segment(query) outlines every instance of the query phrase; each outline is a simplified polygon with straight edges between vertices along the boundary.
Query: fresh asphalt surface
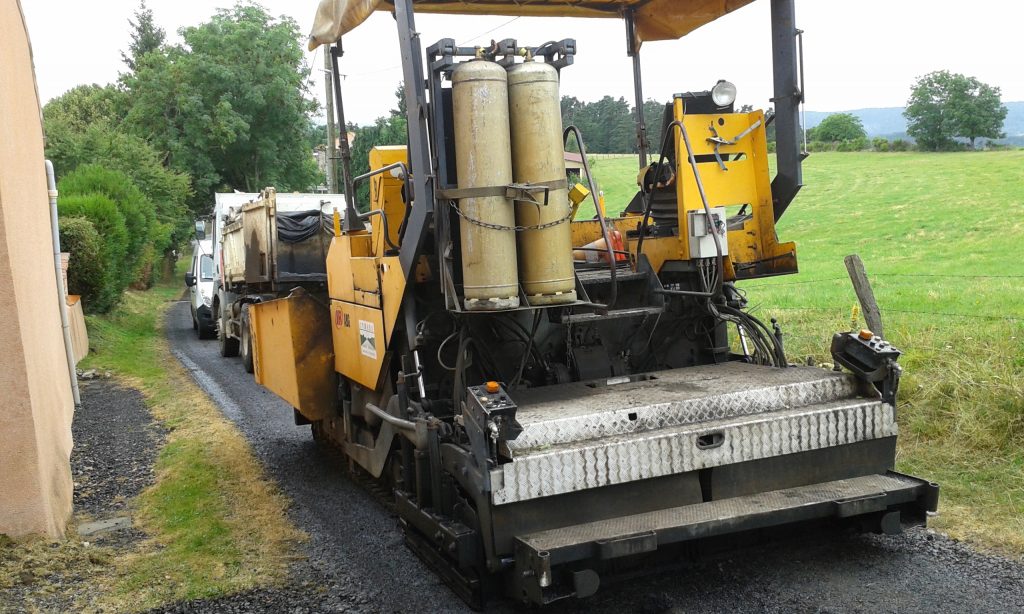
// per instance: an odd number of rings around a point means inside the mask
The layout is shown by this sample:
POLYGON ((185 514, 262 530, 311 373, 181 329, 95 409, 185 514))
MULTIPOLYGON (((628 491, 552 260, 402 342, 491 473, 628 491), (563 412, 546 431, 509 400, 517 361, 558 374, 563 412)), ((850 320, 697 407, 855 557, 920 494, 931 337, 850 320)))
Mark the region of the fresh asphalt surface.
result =
MULTIPOLYGON (((267 471, 293 503, 290 518, 311 537, 303 547, 308 560, 294 564, 290 586, 220 600, 182 604, 175 611, 212 612, 279 610, 294 612, 370 611, 393 612, 468 612, 463 603, 405 547, 396 519, 365 487, 351 480, 341 458, 322 451, 313 443, 308 426, 294 426, 291 407, 255 383, 238 359, 221 358, 216 341, 199 341, 192 329, 187 301, 172 305, 165 324, 173 354, 244 434, 267 471)), ((806 538, 749 547, 726 556, 679 565, 653 575, 602 588, 594 598, 560 606, 563 610, 595 612, 643 611, 762 612, 1024 612, 1024 564, 978 553, 945 537, 918 529, 895 537, 864 535, 830 535, 828 539, 806 538)), ((502 602, 495 609, 511 610, 514 604, 502 602)))

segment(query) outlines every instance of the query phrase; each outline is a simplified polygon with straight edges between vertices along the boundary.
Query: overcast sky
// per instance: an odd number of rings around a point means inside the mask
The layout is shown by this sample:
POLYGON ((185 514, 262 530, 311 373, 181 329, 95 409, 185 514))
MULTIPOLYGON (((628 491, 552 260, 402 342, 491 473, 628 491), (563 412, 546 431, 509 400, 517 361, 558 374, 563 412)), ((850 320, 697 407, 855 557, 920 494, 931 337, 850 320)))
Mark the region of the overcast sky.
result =
MULTIPOLYGON (((1024 3, 1006 0, 951 1, 899 0, 796 0, 797 26, 804 30, 807 110, 832 111, 904 105, 915 77, 943 68, 970 75, 1001 88, 1004 101, 1024 100, 1024 54, 1019 37, 1024 20, 1024 3)), ((767 108, 771 89, 769 0, 758 0, 677 41, 644 44, 642 52, 645 97, 668 101, 673 92, 706 89, 723 77, 738 85, 738 102, 767 108)), ((110 83, 124 69, 119 52, 128 47, 129 20, 139 0, 74 1, 70 0, 21 0, 29 27, 40 94, 44 102, 81 83, 110 83)), ((625 55, 624 24, 618 19, 554 19, 494 17, 448 17, 419 15, 416 22, 425 46, 443 37, 454 37, 459 44, 486 44, 490 39, 515 38, 522 44, 536 45, 552 39, 577 38, 576 64, 562 72, 562 92, 591 102, 607 94, 632 101, 631 67, 625 55)), ((395 21, 389 14, 379 12, 345 38, 346 56, 342 59, 347 120, 367 124, 394 105, 393 91, 401 78, 395 21)), ((217 7, 232 5, 232 1, 148 0, 157 22, 168 31, 172 42, 180 41, 177 29, 205 21, 217 7)), ((275 15, 291 15, 305 34, 310 28, 317 0, 265 0, 260 3, 275 15)), ((321 52, 306 54, 317 81, 311 93, 322 101, 321 52)))

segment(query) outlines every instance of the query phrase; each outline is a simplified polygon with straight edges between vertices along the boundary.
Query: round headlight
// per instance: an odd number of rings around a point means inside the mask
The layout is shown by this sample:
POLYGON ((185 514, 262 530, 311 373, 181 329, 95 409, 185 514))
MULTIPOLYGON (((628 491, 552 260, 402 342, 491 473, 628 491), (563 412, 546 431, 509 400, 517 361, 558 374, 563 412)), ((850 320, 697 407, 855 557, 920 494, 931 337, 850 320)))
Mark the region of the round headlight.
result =
POLYGON ((730 105, 735 101, 737 92, 736 86, 732 83, 725 80, 719 80, 711 91, 711 96, 715 105, 719 107, 724 107, 730 105))

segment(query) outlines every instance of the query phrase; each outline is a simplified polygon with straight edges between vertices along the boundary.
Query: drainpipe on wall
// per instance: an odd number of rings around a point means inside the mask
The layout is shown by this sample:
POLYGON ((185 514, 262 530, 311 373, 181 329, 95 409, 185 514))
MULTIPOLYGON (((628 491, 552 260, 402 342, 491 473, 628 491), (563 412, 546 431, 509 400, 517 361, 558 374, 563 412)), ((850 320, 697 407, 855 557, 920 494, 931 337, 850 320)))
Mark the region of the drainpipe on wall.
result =
POLYGON ((71 338, 67 305, 67 292, 63 282, 57 203, 58 193, 56 187, 53 166, 50 160, 45 160, 49 201, 52 239, 54 251, 54 267, 58 292, 59 305, 67 364, 69 371, 74 403, 76 409, 80 407, 81 403, 75 362, 71 338))

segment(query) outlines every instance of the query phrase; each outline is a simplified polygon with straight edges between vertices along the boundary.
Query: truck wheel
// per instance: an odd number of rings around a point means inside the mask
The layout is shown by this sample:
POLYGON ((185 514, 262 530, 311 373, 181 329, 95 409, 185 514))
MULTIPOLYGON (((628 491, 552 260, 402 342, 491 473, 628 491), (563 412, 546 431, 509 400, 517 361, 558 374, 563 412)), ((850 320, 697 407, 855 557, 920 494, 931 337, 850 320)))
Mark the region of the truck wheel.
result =
POLYGON ((220 353, 222 357, 230 357, 237 356, 239 352, 239 343, 237 338, 228 337, 226 330, 226 323, 223 317, 218 319, 217 332, 217 338, 219 342, 220 353))
POLYGON ((241 310, 240 325, 241 330, 240 337, 240 355, 245 371, 249 373, 254 373, 254 368, 252 346, 252 337, 250 327, 249 303, 243 305, 241 310))
POLYGON ((326 447, 330 445, 322 419, 310 422, 313 441, 318 445, 326 447))

